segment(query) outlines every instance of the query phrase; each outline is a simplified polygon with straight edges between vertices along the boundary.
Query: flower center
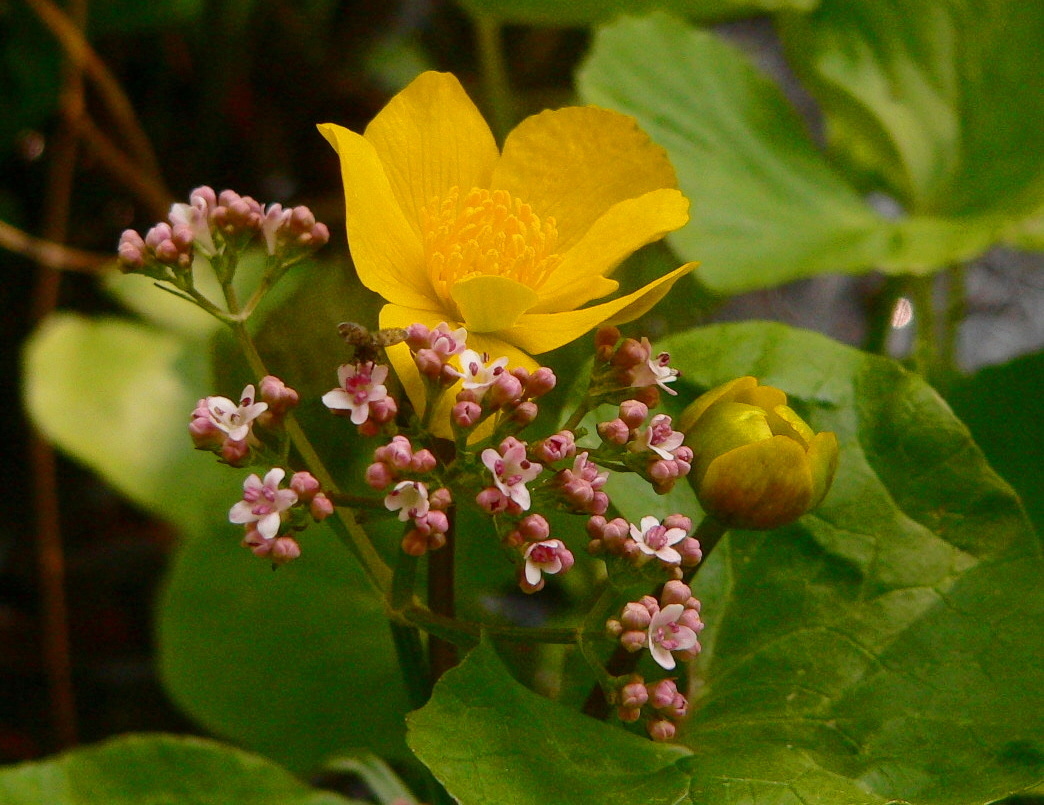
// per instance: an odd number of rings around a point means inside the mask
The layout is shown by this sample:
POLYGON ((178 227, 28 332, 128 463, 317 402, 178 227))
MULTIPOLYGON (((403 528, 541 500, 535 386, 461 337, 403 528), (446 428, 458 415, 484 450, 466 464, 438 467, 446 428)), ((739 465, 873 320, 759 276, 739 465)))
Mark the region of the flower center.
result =
POLYGON ((462 280, 478 276, 506 277, 537 292, 562 260, 556 250, 558 233, 555 220, 550 217, 542 221, 527 204, 503 190, 472 189, 463 197, 455 186, 443 199, 433 199, 423 211, 423 230, 425 255, 434 291, 450 311, 461 312, 451 294, 454 285, 462 280))

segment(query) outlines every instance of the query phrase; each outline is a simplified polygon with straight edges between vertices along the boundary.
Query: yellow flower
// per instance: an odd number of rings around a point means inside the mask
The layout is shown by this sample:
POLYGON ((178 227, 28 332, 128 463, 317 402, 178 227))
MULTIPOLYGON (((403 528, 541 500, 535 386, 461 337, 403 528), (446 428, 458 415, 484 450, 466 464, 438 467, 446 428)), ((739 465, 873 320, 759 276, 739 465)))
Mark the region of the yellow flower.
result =
MULTIPOLYGON (((360 281, 388 301, 380 315, 380 327, 404 327, 416 321, 432 327, 443 321, 468 330, 468 347, 531 369, 537 365, 529 356, 558 348, 607 321, 629 321, 650 309, 693 264, 686 264, 633 293, 601 304, 582 307, 615 291, 619 283, 605 276, 636 249, 685 224, 689 202, 676 188, 676 177, 664 151, 650 141, 629 116, 594 107, 571 107, 530 116, 508 136, 501 154, 485 121, 452 74, 424 72, 386 105, 361 135, 330 123, 319 128, 339 154, 345 191, 348 239, 360 281)), ((390 350, 390 357, 415 402, 423 396, 403 348, 390 350)))

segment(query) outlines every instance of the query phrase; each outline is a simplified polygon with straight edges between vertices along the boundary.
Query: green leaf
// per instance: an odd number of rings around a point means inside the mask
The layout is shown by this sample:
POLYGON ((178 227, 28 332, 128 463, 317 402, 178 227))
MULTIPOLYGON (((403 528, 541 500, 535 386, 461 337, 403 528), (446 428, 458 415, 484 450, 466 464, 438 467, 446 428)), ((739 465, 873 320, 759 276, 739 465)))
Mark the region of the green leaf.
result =
POLYGON ((204 739, 155 734, 125 736, 94 746, 78 749, 47 760, 0 769, 0 800, 7 805, 138 805, 145 803, 176 803, 183 805, 347 805, 353 802, 336 794, 312 789, 278 766, 260 757, 204 739))
POLYGON ((1044 5, 1016 0, 824 0, 812 14, 787 16, 781 30, 789 59, 823 105, 828 142, 855 172, 875 178, 911 212, 960 219, 987 216, 1018 218, 1037 210, 1044 201, 1044 168, 1039 151, 1044 132, 1044 52, 1040 47, 1044 26, 1044 5))
POLYGON ((238 485, 235 474, 217 463, 212 456, 193 451, 186 427, 198 399, 210 393, 207 349, 197 341, 124 319, 88 319, 72 314, 54 314, 31 337, 25 350, 25 403, 35 425, 61 449, 93 469, 135 503, 191 532, 210 518, 208 508, 232 505, 238 485))
POLYGON ((461 0, 461 4, 472 16, 490 18, 502 23, 555 26, 583 26, 611 19, 622 14, 639 14, 661 9, 694 19, 709 21, 790 10, 806 12, 814 8, 819 0, 572 0, 565 2, 558 0, 461 0))
POLYGON ((741 53, 712 35, 666 15, 656 14, 642 19, 626 18, 598 29, 590 57, 577 75, 578 88, 585 101, 617 109, 635 116, 653 139, 667 150, 678 174, 680 187, 692 202, 690 223, 668 239, 682 257, 702 261, 696 276, 717 293, 739 293, 829 271, 861 273, 888 253, 890 225, 870 210, 856 192, 828 164, 807 135, 803 125, 778 88, 754 68, 741 53))
POLYGON ((749 373, 788 392, 793 406, 815 430, 834 430, 842 446, 838 475, 822 507, 789 527, 771 532, 733 532, 720 543, 693 581, 708 625, 695 673, 699 681, 682 741, 693 748, 693 803, 743 802, 848 805, 902 800, 923 805, 973 805, 1025 790, 1044 776, 1044 596, 1040 545, 1009 486, 991 470, 967 430, 929 386, 891 361, 862 353, 815 334, 768 323, 710 326, 662 342, 683 376, 679 406, 701 390, 749 373))
POLYGON ((1044 486, 1041 482, 1041 469, 1044 465, 1044 351, 1018 358, 1004 365, 983 368, 974 375, 955 384, 947 393, 947 400, 957 414, 969 427, 991 464, 1018 492, 1030 518, 1040 533, 1044 534, 1044 486))
POLYGON ((681 188, 693 202, 690 224, 667 238, 682 257, 703 262, 695 276, 717 293, 739 293, 825 273, 861 273, 876 268, 893 273, 926 273, 977 256, 999 240, 1020 236, 1019 221, 1040 209, 1044 196, 1044 167, 1036 154, 1044 128, 1040 55, 1041 7, 1022 15, 1023 3, 990 0, 981 33, 977 27, 979 5, 951 0, 889 0, 885 15, 876 0, 829 0, 814 15, 787 15, 790 53, 813 79, 811 89, 823 97, 837 149, 847 147, 849 175, 841 174, 809 137, 806 128, 777 87, 736 50, 713 35, 664 14, 622 19, 598 30, 591 55, 576 79, 585 100, 632 114, 673 159, 681 188), (862 198, 870 190, 893 192, 905 205, 904 216, 890 221, 874 212, 862 198), (1000 53, 1011 30, 1013 53, 1000 53), (962 9, 949 16, 943 5, 962 9))
POLYGON ((535 694, 516 682, 502 665, 492 646, 485 642, 471 652, 462 664, 441 678, 429 703, 409 716, 409 745, 462 805, 545 805, 552 802, 576 805, 669 805, 682 801, 690 783, 680 764, 690 753, 681 747, 654 743, 600 723, 535 694))
POLYGON ((403 741, 406 698, 382 605, 346 548, 324 527, 312 527, 298 535, 302 557, 276 571, 238 545, 243 531, 224 521, 184 544, 175 557, 158 611, 159 662, 163 681, 172 698, 207 729, 265 754, 298 771, 313 769, 328 755, 355 747, 401 758, 407 754, 403 741))

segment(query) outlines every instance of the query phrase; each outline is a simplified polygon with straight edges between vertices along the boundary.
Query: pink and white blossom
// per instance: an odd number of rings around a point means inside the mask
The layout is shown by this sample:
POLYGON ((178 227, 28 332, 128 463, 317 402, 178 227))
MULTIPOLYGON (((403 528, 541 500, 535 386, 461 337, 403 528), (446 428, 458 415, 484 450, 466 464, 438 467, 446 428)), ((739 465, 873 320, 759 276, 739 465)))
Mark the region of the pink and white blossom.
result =
POLYGON ((650 356, 643 362, 638 364, 632 371, 632 386, 637 387, 657 386, 671 395, 677 395, 676 391, 670 388, 665 384, 674 382, 679 377, 679 371, 669 366, 670 356, 668 352, 661 352, 653 357, 651 344, 647 338, 643 337, 640 341, 642 349, 650 356))
POLYGON ((477 401, 481 399, 485 392, 504 371, 508 361, 508 357, 501 357, 490 362, 488 354, 482 354, 470 349, 466 349, 457 356, 461 366, 461 371, 459 375, 463 380, 463 388, 474 392, 477 401))
POLYGON ((495 486, 504 495, 525 511, 530 507, 531 499, 530 493, 525 484, 537 477, 544 467, 540 464, 527 459, 526 444, 510 436, 502 442, 499 451, 493 448, 486 448, 481 455, 483 463, 493 476, 495 486))
POLYGON ((286 474, 283 468, 273 468, 266 475, 263 481, 255 474, 251 474, 243 483, 243 499, 232 507, 229 512, 229 521, 238 524, 254 524, 257 531, 264 539, 271 540, 277 535, 282 519, 282 514, 296 503, 298 499, 297 493, 291 489, 280 489, 279 486, 286 474))
POLYGON ((248 435, 253 421, 269 407, 266 402, 255 402, 255 387, 251 384, 244 388, 238 405, 228 398, 215 396, 205 398, 205 407, 213 424, 233 441, 242 441, 248 435))
POLYGON ((675 565, 681 563, 682 556, 673 546, 686 538, 686 531, 680 528, 663 526, 657 518, 650 516, 642 517, 639 525, 630 524, 630 535, 641 552, 648 556, 654 556, 665 563, 675 565))
POLYGON ((351 421, 356 425, 362 425, 370 416, 371 403, 387 400, 388 396, 387 388, 384 384, 389 372, 389 367, 369 362, 356 364, 342 364, 338 370, 339 387, 324 394, 321 401, 332 410, 347 410, 351 412, 351 421))
POLYGON ((675 669, 676 661, 673 652, 693 649, 699 644, 696 631, 680 622, 685 609, 684 604, 674 603, 664 607, 652 617, 647 634, 648 647, 655 661, 666 670, 675 669))
POLYGON ((648 450, 655 453, 665 460, 671 460, 675 458, 674 452, 683 445, 685 433, 673 430, 671 416, 664 414, 658 414, 652 418, 649 426, 638 431, 630 447, 631 451, 638 452, 648 450))
POLYGON ((384 505, 390 511, 398 511, 398 519, 404 522, 411 519, 421 518, 429 513, 430 505, 427 486, 423 482, 405 480, 398 483, 384 499, 384 505))
POLYGON ((524 551, 523 590, 527 592, 534 592, 543 587, 543 575, 554 575, 567 570, 573 566, 574 557, 567 547, 559 539, 551 539, 530 544, 524 551))

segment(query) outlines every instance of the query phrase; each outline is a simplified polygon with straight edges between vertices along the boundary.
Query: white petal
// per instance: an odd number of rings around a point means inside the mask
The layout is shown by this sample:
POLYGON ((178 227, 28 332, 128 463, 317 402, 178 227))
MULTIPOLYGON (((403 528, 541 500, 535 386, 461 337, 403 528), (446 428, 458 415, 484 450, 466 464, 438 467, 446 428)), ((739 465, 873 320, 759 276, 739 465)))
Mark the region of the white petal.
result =
POLYGON ((321 400, 328 408, 336 410, 350 410, 354 407, 354 403, 345 390, 341 388, 337 388, 330 391, 323 395, 321 400))

